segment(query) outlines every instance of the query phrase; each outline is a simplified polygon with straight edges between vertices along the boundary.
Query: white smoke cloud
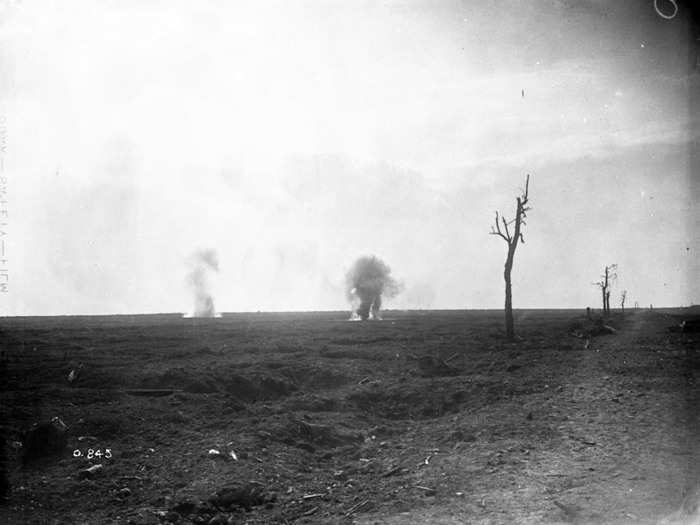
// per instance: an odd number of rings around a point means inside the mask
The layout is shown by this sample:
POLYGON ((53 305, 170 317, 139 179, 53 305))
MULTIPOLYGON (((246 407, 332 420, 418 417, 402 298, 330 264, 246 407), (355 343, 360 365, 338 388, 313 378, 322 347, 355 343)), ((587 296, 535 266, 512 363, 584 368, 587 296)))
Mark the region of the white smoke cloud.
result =
POLYGON ((193 311, 189 314, 185 314, 185 317, 220 317, 215 308, 210 282, 210 275, 219 271, 218 259, 215 250, 201 250, 194 253, 189 259, 190 270, 187 276, 187 282, 193 293, 193 298, 194 302, 193 311))

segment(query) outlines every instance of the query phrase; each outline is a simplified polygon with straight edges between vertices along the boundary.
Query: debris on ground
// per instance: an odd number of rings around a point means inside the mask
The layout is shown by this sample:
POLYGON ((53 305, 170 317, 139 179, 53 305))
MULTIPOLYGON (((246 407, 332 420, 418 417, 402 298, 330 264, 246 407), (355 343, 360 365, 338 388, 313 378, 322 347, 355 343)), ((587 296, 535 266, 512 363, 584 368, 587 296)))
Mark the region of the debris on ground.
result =
POLYGON ((346 518, 353 514, 357 512, 367 506, 370 502, 369 500, 365 500, 350 508, 345 514, 346 518))
POLYGON ((425 496, 433 496, 437 493, 436 489, 429 487, 418 485, 414 487, 422 491, 425 496))
POLYGON ((223 513, 218 513, 207 522, 207 525, 227 525, 230 523, 234 523, 234 521, 230 521, 229 516, 223 513))
POLYGON ((84 479, 89 479, 94 477, 103 470, 103 464, 95 464, 88 468, 84 469, 79 472, 79 478, 84 479))
POLYGON ((83 364, 81 362, 77 367, 71 370, 68 376, 68 383, 71 384, 77 382, 80 376, 81 372, 83 368, 83 364))

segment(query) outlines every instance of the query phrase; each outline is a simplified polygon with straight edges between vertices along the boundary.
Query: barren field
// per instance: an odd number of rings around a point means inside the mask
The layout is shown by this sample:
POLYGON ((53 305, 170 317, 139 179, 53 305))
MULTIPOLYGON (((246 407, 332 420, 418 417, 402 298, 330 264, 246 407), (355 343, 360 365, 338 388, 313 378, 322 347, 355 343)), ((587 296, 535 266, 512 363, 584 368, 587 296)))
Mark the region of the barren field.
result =
POLYGON ((0 320, 0 342, 4 350, 1 418, 5 427, 11 494, 0 513, 2 523, 215 523, 387 523, 391 524, 532 523, 656 523, 664 517, 692 524, 700 461, 697 334, 670 333, 666 328, 682 320, 683 311, 629 311, 608 321, 618 332, 589 337, 582 311, 516 311, 517 342, 504 340, 501 311, 386 312, 383 322, 346 322, 347 313, 239 314, 216 319, 183 319, 175 315, 90 317, 8 318, 0 320), (67 425, 68 445, 59 457, 43 457, 22 466, 22 431, 57 416, 67 425), (70 370, 79 370, 76 381, 68 382, 70 370))

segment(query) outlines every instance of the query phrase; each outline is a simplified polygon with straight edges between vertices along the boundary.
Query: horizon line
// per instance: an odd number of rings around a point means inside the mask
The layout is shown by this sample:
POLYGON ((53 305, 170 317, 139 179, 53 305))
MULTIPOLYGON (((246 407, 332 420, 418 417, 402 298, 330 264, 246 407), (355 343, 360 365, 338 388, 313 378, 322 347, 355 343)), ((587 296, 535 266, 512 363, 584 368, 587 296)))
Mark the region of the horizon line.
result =
MULTIPOLYGON (((269 314, 303 314, 326 313, 348 313, 348 310, 333 310, 254 310, 218 312, 216 317, 188 315, 188 312, 148 312, 126 313, 100 313, 96 314, 88 313, 66 314, 40 314, 0 315, 0 319, 23 318, 85 317, 117 317, 150 316, 178 316, 183 319, 221 319, 225 316, 269 314)), ((409 309, 386 309, 381 311, 385 313, 392 312, 465 312, 476 311, 503 312, 504 308, 411 308, 409 309)), ((541 311, 552 310, 567 311, 578 310, 585 311, 587 307, 570 307, 529 307, 513 308, 513 312, 522 311, 541 311)), ((676 306, 659 305, 651 308, 647 306, 631 307, 625 308, 626 311, 643 310, 686 309, 700 306, 696 304, 676 306)), ((611 308, 616 312, 622 312, 622 308, 611 308)), ((592 311, 602 310, 602 308, 591 308, 592 311)))

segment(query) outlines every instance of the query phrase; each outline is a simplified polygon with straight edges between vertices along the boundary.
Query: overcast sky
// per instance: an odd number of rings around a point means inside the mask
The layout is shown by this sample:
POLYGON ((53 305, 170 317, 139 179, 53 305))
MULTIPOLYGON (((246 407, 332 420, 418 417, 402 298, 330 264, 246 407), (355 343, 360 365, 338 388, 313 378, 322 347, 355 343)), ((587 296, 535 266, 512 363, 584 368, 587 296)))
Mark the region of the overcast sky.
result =
POLYGON ((698 167, 700 68, 689 16, 682 8, 671 21, 656 14, 653 0, 617 0, 317 2, 31 1, 0 2, 0 110, 5 119, 9 221, 5 229, 9 292, 0 294, 0 315, 186 312, 192 303, 186 281, 188 258, 195 250, 215 249, 221 269, 211 285, 218 311, 345 309, 344 274, 358 255, 376 254, 388 264, 405 289, 385 306, 399 308, 501 308, 506 243, 489 233, 495 209, 511 216, 526 173, 530 173, 531 212, 513 270, 514 307, 599 307, 599 291, 592 285, 606 264, 619 264, 612 302, 618 305, 620 290, 628 289, 628 305, 683 305, 700 302, 698 251, 698 167))

